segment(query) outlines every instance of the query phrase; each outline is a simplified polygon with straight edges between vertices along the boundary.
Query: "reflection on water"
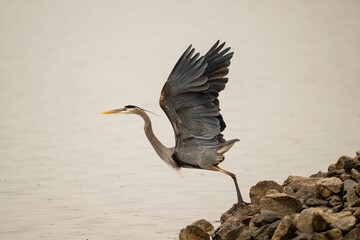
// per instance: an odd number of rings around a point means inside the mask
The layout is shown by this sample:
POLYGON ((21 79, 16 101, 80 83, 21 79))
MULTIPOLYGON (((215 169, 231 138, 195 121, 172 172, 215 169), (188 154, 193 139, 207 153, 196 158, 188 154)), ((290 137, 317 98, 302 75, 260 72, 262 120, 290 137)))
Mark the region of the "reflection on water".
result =
POLYGON ((45 2, 29 3, 13 1, 1 3, 0 112, 0 239, 131 239, 176 239, 181 228, 202 217, 217 223, 219 215, 237 201, 232 179, 219 173, 184 169, 179 175, 165 165, 157 156, 144 136, 141 119, 135 116, 102 116, 101 111, 128 104, 135 104, 159 113, 160 117, 152 116, 155 131, 165 144, 170 146, 174 144, 171 126, 157 104, 162 84, 181 53, 191 42, 203 52, 221 36, 231 45, 235 55, 231 66, 230 81, 221 97, 222 111, 228 126, 225 132, 226 139, 241 138, 228 154, 222 167, 237 173, 243 196, 247 196, 249 188, 259 180, 273 179, 281 183, 289 174, 306 176, 319 170, 324 170, 342 154, 353 155, 360 147, 360 113, 358 94, 360 69, 358 15, 359 4, 337 3, 323 8, 324 0, 316 3, 289 2, 274 6, 269 3, 234 3, 224 11, 218 12, 223 6, 211 5, 205 13, 202 5, 188 2, 175 7, 164 1, 159 1, 149 8, 141 8, 135 3, 96 2, 80 1, 76 3, 45 2), (194 12, 202 16, 194 19, 194 12))

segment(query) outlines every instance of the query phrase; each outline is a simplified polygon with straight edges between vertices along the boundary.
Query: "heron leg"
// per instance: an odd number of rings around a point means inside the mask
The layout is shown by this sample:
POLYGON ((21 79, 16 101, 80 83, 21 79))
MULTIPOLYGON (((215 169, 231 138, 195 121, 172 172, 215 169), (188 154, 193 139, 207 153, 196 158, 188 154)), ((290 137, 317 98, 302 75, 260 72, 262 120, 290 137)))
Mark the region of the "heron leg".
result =
POLYGON ((236 189, 238 201, 238 204, 246 203, 243 200, 242 195, 241 195, 239 187, 237 182, 236 175, 219 167, 220 166, 209 166, 208 169, 211 170, 218 171, 223 173, 231 177, 234 181, 236 189))

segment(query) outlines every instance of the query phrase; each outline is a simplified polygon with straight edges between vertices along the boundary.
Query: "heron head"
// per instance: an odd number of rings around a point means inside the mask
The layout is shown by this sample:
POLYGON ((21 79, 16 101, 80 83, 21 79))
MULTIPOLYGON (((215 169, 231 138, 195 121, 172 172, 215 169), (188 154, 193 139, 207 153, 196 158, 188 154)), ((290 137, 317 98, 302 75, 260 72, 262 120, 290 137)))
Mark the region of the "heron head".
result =
POLYGON ((126 106, 119 108, 103 112, 101 113, 104 114, 135 114, 139 112, 144 110, 134 105, 126 105, 126 106))

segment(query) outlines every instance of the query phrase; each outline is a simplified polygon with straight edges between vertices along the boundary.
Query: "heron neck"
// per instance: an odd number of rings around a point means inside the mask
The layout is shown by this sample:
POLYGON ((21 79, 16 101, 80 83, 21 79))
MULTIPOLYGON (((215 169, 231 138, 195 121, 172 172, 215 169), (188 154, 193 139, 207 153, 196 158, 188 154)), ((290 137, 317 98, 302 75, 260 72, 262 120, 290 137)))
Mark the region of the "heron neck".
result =
POLYGON ((166 163, 175 168, 176 168, 176 164, 172 159, 172 148, 168 148, 162 144, 153 132, 151 121, 149 117, 146 113, 142 111, 138 114, 143 118, 144 122, 144 130, 146 135, 152 146, 161 159, 165 161, 166 163))

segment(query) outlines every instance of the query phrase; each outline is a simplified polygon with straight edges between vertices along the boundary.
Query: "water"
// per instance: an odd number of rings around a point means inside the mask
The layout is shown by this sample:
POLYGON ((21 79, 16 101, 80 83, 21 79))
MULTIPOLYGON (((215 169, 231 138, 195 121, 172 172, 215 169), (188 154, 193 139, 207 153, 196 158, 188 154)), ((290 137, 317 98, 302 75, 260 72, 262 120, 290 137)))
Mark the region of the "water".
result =
POLYGON ((200 218, 205 218, 216 224, 221 213, 227 210, 237 199, 231 178, 219 173, 184 169, 179 175, 165 165, 157 156, 144 136, 141 119, 135 116, 111 116, 98 114, 102 111, 128 104, 135 104, 158 113, 160 117, 152 116, 154 131, 168 147, 174 144, 171 126, 158 105, 159 93, 172 67, 184 49, 192 42, 202 54, 218 39, 227 40, 235 53, 227 87, 221 96, 221 108, 228 126, 225 132, 226 139, 237 138, 241 139, 226 156, 226 161, 220 166, 237 174, 241 190, 247 201, 249 188, 259 180, 272 179, 282 183, 289 174, 307 176, 320 170, 326 171, 328 165, 344 154, 352 156, 360 149, 360 111, 358 94, 360 87, 360 4, 355 1, 308 1, 280 3, 276 1, 246 2, 184 2, 174 5, 166 1, 156 1, 149 5, 145 2, 91 1, 0 1, 0 111, 0 239, 176 239, 180 229, 200 218))

